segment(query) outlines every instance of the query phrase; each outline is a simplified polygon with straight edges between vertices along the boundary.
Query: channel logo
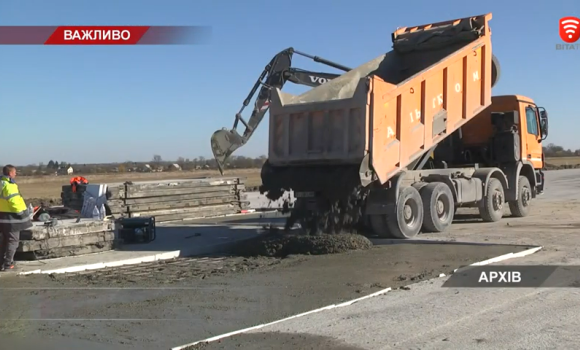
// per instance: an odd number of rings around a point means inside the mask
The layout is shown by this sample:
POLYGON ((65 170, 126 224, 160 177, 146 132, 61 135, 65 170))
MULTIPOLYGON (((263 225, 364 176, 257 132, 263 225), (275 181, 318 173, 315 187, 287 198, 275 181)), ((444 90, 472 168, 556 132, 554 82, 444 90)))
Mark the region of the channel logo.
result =
POLYGON ((559 24, 559 34, 562 40, 567 43, 574 43, 580 39, 580 19, 576 17, 565 17, 560 19, 559 24))

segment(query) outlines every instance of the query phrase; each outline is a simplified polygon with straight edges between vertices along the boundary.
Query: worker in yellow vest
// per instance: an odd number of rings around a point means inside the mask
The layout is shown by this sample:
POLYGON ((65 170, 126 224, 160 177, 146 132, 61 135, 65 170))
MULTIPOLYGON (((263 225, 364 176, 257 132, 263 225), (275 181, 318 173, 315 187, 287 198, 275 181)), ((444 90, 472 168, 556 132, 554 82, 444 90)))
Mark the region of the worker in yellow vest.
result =
POLYGON ((3 172, 0 181, 1 188, 0 201, 0 270, 4 271, 14 268, 14 256, 19 245, 20 235, 20 231, 27 229, 32 227, 31 217, 33 213, 30 213, 19 191, 18 186, 15 181, 16 173, 16 168, 10 164, 3 167, 3 172))

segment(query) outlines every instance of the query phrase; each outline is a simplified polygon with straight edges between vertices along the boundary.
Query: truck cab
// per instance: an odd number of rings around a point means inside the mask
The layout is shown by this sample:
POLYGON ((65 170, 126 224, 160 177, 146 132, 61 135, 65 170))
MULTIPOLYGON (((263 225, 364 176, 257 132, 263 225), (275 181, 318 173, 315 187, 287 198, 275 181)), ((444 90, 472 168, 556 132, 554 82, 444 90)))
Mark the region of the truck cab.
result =
POLYGON ((537 106, 531 98, 519 95, 512 95, 510 96, 498 96, 492 98, 492 104, 490 109, 492 116, 496 113, 504 113, 507 111, 517 111, 517 125, 520 125, 519 131, 520 153, 520 159, 528 161, 532 164, 534 169, 541 169, 545 166, 541 141, 547 138, 547 113, 545 109, 537 106))
POLYGON ((544 107, 538 107, 532 99, 521 95, 493 96, 491 106, 479 114, 471 121, 462 127, 460 132, 449 142, 460 141, 461 159, 466 163, 476 163, 486 166, 497 166, 505 170, 508 174, 515 171, 516 175, 522 174, 528 177, 530 184, 535 185, 537 194, 543 192, 543 177, 544 159, 542 143, 548 136, 548 114, 544 107), (515 167, 520 169, 511 171, 515 167))

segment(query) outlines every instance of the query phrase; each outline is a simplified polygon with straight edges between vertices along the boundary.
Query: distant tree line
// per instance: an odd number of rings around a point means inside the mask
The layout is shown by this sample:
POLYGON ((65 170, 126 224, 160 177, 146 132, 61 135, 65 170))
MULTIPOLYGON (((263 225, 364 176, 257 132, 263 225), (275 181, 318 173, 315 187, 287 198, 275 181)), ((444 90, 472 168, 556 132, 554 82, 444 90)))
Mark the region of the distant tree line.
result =
POLYGON ((549 144, 543 147, 543 150, 545 157, 563 157, 580 156, 580 149, 573 150, 569 149, 565 149, 552 143, 549 143, 549 144))
MULTIPOLYGON (((174 171, 217 170, 217 164, 214 158, 207 159, 201 156, 193 158, 180 157, 176 160, 168 161, 163 159, 161 155, 154 155, 150 162, 138 162, 128 161, 121 163, 109 163, 93 164, 71 163, 64 161, 49 160, 47 164, 41 163, 17 167, 21 175, 67 175, 66 171, 69 167, 73 168, 74 174, 95 174, 156 171, 174 171)), ((264 155, 255 158, 242 156, 232 156, 227 160, 226 169, 243 169, 260 168, 268 158, 264 155)), ((555 157, 569 157, 580 156, 580 149, 575 150, 565 149, 562 147, 551 143, 543 147, 543 150, 546 158, 555 157)))
POLYGON ((63 161, 59 162, 57 161, 51 160, 47 163, 46 168, 46 169, 53 170, 57 170, 63 168, 67 168, 72 165, 71 164, 67 162, 63 161))
MULTIPOLYGON (((67 169, 72 166, 74 175, 137 172, 179 171, 212 170, 217 170, 217 163, 214 158, 209 159, 202 157, 190 158, 180 157, 176 160, 166 161, 159 155, 154 155, 150 162, 140 162, 128 161, 121 163, 102 163, 98 164, 82 163, 73 163, 51 160, 47 163, 42 162, 18 167, 19 174, 26 176, 37 175, 67 175, 67 169)), ((226 169, 242 169, 261 168, 268 157, 262 156, 256 158, 240 156, 231 156, 226 163, 226 169)))

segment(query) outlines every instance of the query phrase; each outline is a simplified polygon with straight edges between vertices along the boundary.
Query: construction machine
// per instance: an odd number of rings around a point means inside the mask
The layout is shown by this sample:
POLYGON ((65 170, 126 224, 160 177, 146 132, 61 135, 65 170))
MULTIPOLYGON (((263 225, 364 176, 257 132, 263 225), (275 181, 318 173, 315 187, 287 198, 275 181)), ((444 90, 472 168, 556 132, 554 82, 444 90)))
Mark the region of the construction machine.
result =
POLYGON ((239 111, 235 116, 235 120, 232 129, 224 129, 216 131, 211 138, 211 145, 213 154, 222 175, 225 163, 232 153, 246 143, 259 125, 268 109, 272 89, 282 89, 287 81, 297 84, 312 87, 321 85, 341 75, 339 74, 314 72, 292 67, 292 59, 294 54, 309 58, 316 62, 347 72, 350 68, 317 56, 313 56, 296 50, 292 48, 287 48, 274 56, 268 64, 252 88, 239 111), (255 101, 254 108, 248 121, 242 117, 242 113, 249 104, 261 85, 261 88, 255 101), (239 121, 246 128, 241 136, 237 130, 239 121))
POLYGON ((548 136, 548 113, 530 98, 520 95, 492 96, 492 87, 499 81, 500 71, 499 62, 492 54, 490 22, 493 15, 489 14, 399 29, 392 33, 393 50, 374 59, 298 96, 283 94, 277 86, 270 89, 269 142, 268 159, 262 169, 262 188, 273 200, 286 190, 293 190, 297 199, 293 213, 309 231, 334 230, 345 223, 366 222, 378 236, 404 239, 414 237, 421 232, 441 232, 451 226, 457 207, 476 207, 485 222, 499 221, 508 205, 513 217, 528 216, 531 200, 544 191, 544 159, 541 142, 548 136))

